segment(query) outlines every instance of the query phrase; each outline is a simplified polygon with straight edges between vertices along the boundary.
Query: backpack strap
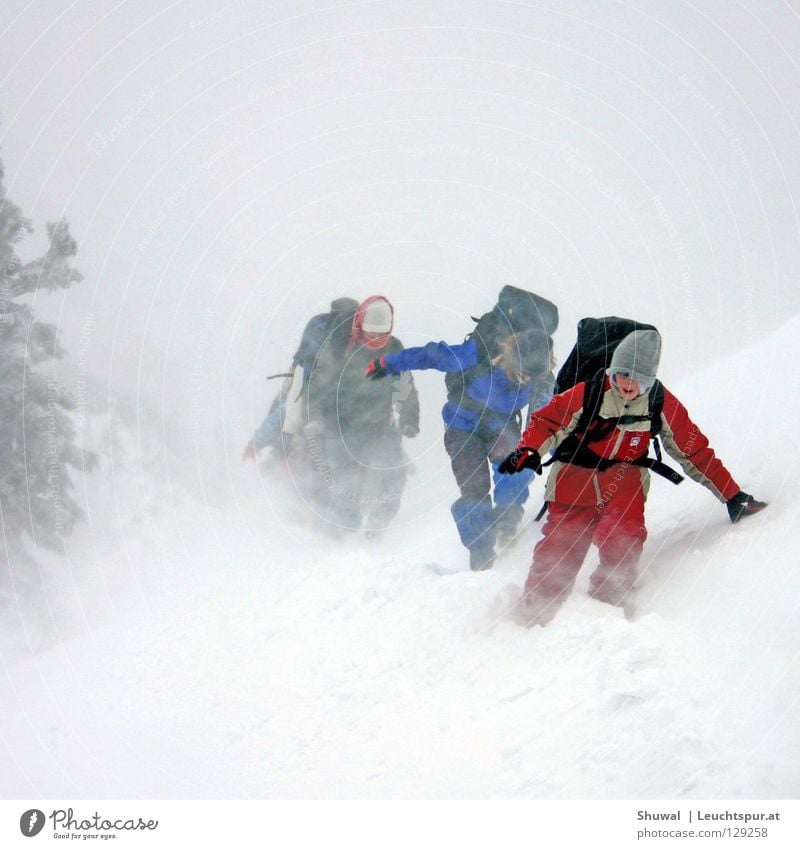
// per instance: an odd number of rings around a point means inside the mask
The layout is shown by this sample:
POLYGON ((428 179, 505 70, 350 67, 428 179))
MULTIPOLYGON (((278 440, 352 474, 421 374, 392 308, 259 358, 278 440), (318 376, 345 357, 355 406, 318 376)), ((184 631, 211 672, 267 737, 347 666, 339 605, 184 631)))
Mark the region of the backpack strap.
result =
POLYGON ((605 387, 604 372, 599 372, 591 380, 586 382, 583 410, 573 432, 560 444, 551 457, 543 466, 557 461, 602 471, 626 461, 603 458, 589 448, 587 444, 608 436, 619 425, 650 421, 650 435, 656 446, 656 458, 644 457, 627 463, 647 468, 677 485, 684 479, 681 475, 663 462, 657 438, 662 426, 661 415, 664 399, 663 385, 656 380, 648 393, 648 415, 626 415, 610 418, 602 418, 599 414, 605 387))
MULTIPOLYGON (((648 401, 648 407, 651 420, 651 438, 657 443, 657 438, 662 428, 662 421, 661 417, 664 403, 664 390, 663 385, 657 378, 650 390, 648 401)), ((660 459, 660 448, 656 448, 657 451, 660 459)))
POLYGON ((594 423, 600 421, 599 415, 604 393, 605 375, 603 371, 599 371, 585 384, 583 408, 575 429, 573 433, 584 436, 594 423))

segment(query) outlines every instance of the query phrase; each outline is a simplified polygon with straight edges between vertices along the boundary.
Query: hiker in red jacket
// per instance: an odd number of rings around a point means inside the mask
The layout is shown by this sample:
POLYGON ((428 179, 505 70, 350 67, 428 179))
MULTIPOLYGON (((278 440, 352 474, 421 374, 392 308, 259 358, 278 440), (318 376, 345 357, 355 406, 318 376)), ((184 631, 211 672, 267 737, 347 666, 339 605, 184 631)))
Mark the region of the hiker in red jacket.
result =
MULTIPOLYGON (((598 412, 581 437, 574 452, 554 461, 546 487, 548 514, 541 539, 535 547, 533 561, 520 604, 520 617, 527 625, 547 625, 572 590, 573 584, 592 543, 598 545, 600 562, 590 579, 590 594, 597 600, 624 607, 637 578, 640 555, 647 535, 644 510, 649 481, 647 454, 651 435, 649 400, 660 358, 661 340, 657 330, 637 330, 625 337, 615 350, 605 377, 598 412)), ((745 493, 713 451, 707 439, 675 396, 664 387, 660 436, 669 455, 678 462, 688 476, 706 487, 727 506, 732 523, 767 506, 745 493)), ((582 411, 588 382, 583 382, 556 396, 546 406, 534 412, 518 446, 500 465, 500 472, 513 474, 525 468, 541 471, 541 456, 558 448, 574 432, 582 411)))

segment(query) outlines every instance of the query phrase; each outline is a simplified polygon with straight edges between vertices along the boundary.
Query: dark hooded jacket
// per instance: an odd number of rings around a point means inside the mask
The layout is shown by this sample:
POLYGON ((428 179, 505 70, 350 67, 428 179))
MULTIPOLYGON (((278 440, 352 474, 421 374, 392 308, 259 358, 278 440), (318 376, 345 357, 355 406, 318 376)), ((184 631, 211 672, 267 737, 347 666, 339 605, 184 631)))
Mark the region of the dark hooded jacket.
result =
POLYGON ((379 349, 364 338, 361 326, 367 306, 382 296, 373 296, 362 303, 354 319, 350 338, 342 352, 332 341, 324 344, 313 361, 307 384, 308 418, 312 421, 320 421, 328 434, 341 433, 344 437, 369 438, 397 428, 419 430, 419 405, 417 393, 411 375, 402 375, 386 381, 367 381, 363 376, 365 368, 375 358, 388 353, 395 354, 403 350, 403 344, 389 333, 379 349))

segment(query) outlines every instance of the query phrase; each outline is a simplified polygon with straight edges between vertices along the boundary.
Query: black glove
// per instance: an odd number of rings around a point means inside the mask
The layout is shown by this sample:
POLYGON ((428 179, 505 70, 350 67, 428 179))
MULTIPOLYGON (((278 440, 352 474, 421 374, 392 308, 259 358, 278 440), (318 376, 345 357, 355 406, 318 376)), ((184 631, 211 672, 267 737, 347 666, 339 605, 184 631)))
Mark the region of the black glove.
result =
POLYGON ((404 437, 409 438, 415 438, 419 432, 419 428, 415 426, 410 424, 406 424, 401 428, 401 432, 404 437))
POLYGON ((383 378, 392 373, 387 367, 385 356, 383 356, 374 360, 365 368, 363 376, 374 380, 383 378))
POLYGON ((498 467, 498 471, 502 474, 514 474, 525 468, 528 468, 539 474, 541 473, 541 459, 538 453, 532 449, 523 447, 516 449, 501 462, 498 467))
POLYGON ((765 508, 768 504, 756 500, 750 495, 742 491, 726 502, 731 522, 736 523, 741 519, 759 512, 765 508))

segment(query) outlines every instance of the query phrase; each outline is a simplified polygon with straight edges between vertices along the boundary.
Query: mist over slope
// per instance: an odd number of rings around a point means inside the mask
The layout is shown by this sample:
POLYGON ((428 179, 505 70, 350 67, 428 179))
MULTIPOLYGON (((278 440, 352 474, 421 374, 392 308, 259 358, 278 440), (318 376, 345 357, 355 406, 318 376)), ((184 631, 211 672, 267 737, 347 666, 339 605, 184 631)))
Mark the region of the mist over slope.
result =
MULTIPOLYGON (((796 543, 797 459, 776 449, 791 444, 798 401, 796 363, 800 325, 796 318, 761 343, 675 384, 665 376, 744 488, 771 503, 766 512, 734 527, 710 493, 689 481, 676 488, 655 480, 648 506, 649 530, 637 623, 584 595, 591 557, 573 596, 547 629, 522 630, 505 616, 524 578, 539 526, 529 525, 522 540, 489 573, 469 573, 446 508, 455 494, 443 450, 419 445, 420 456, 441 467, 426 484, 432 500, 423 508, 407 497, 397 523, 378 546, 352 540, 335 549, 312 536, 300 508, 292 519, 278 486, 230 458, 230 482, 240 489, 237 504, 215 504, 143 463, 121 464, 110 492, 95 488, 94 520, 121 523, 117 545, 105 526, 92 555, 92 533, 75 540, 73 582, 65 581, 73 617, 56 644, 9 665, 0 704, 6 755, 0 790, 6 797, 85 798, 792 798, 800 789, 800 736, 795 719, 800 687, 796 637, 800 620, 796 543)), ((534 515, 542 490, 538 482, 527 511, 534 515)), ((150 425, 140 425, 139 439, 146 448, 150 425)))

